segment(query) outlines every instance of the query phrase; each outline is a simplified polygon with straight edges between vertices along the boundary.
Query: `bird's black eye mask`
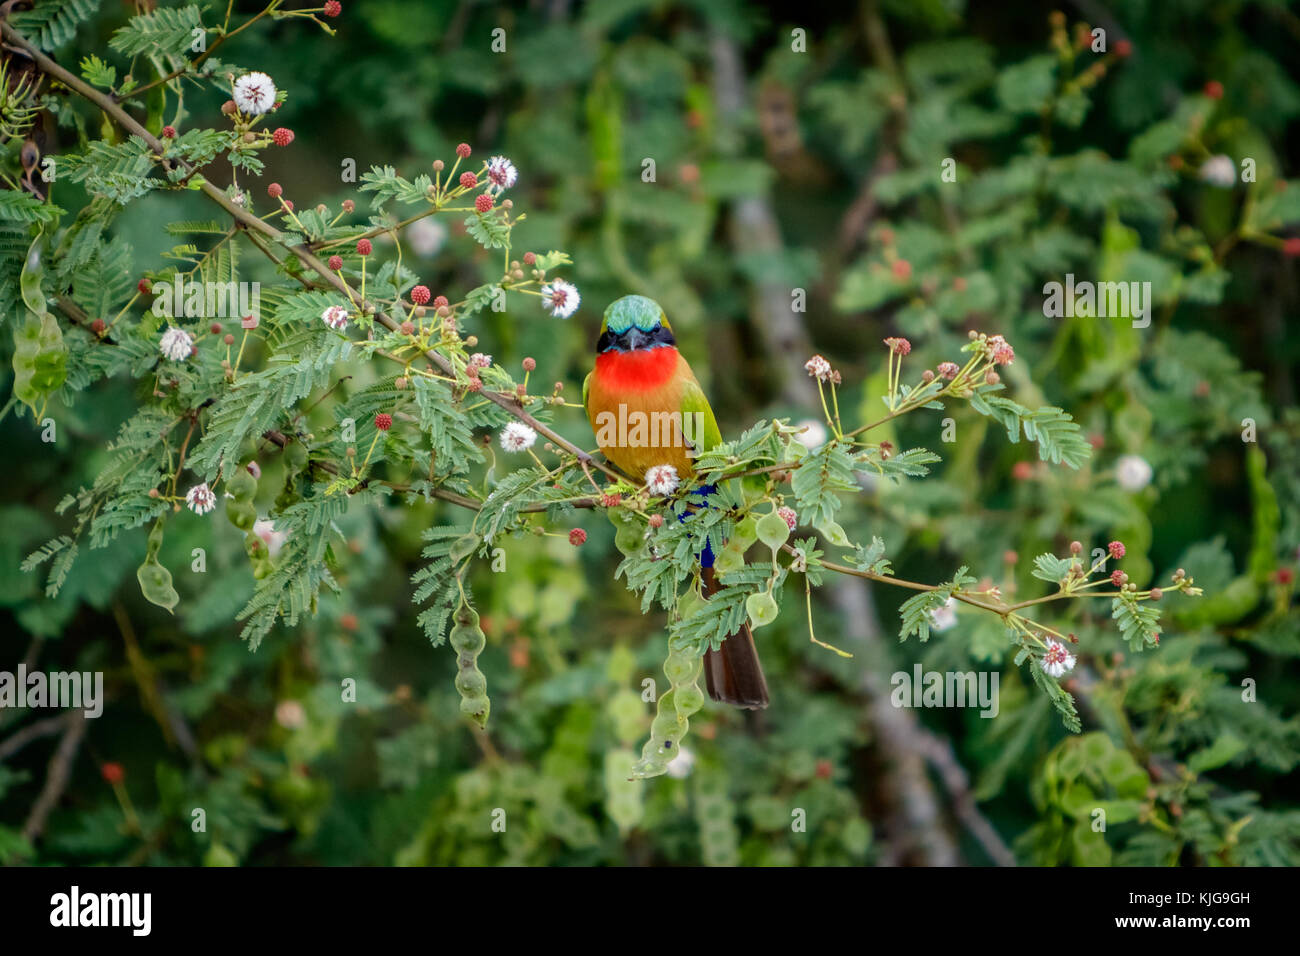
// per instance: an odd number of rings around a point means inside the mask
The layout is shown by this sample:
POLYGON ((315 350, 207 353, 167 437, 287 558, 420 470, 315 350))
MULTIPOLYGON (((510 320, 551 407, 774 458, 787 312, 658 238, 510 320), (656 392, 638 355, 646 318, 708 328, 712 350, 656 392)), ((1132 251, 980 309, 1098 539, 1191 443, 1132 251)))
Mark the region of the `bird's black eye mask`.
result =
POLYGON ((650 331, 646 331, 634 326, 621 333, 615 333, 608 329, 600 335, 597 345, 597 352, 617 351, 624 352, 636 350, 642 350, 675 345, 675 337, 669 328, 660 324, 650 331))

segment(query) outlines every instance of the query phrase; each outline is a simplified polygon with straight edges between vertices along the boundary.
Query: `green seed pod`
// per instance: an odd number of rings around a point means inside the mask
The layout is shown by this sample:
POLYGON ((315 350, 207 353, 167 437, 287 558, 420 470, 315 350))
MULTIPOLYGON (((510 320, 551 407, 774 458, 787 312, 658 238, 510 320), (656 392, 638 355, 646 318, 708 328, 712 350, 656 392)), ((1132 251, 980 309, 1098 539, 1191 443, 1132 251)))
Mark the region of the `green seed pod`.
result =
POLYGON ((694 587, 690 587, 678 598, 677 607, 677 612, 680 618, 685 618, 689 617, 707 606, 706 600, 694 587))
POLYGON ((458 673, 454 682, 456 688, 463 697, 475 697, 484 696, 486 692, 486 678, 474 665, 474 658, 461 658, 460 663, 462 668, 458 673))
POLYGON ((714 569, 720 575, 726 575, 738 570, 744 566, 744 555, 742 551, 728 543, 715 558, 714 569))
POLYGON ((790 530, 784 518, 774 511, 762 517, 757 523, 757 537, 774 550, 780 548, 788 539, 790 530))
POLYGON ((479 625, 479 615, 462 598, 462 603, 454 615, 455 625, 450 632, 449 641, 457 653, 458 672, 454 684, 461 697, 460 707, 462 713, 481 727, 486 726, 490 709, 490 701, 486 693, 486 678, 478 668, 477 659, 486 644, 485 636, 479 625))
POLYGON ((485 695, 462 697, 460 704, 460 709, 463 715, 471 719, 481 728, 485 727, 489 716, 490 708, 490 699, 485 695))
POLYGON ((743 553, 758 537, 757 527, 758 521, 753 514, 749 514, 736 525, 728 545, 735 548, 743 553))
POLYGON ((759 592, 748 597, 746 601, 746 609, 752 629, 756 629, 771 623, 776 620, 779 612, 779 607, 773 596, 768 592, 759 592))
POLYGON ((257 518, 256 507, 251 501, 228 500, 226 510, 228 520, 239 529, 251 532, 257 518))
POLYGON ((461 654, 476 656, 484 649, 486 641, 483 631, 476 625, 462 625, 458 624, 453 627, 450 633, 449 640, 452 648, 461 654))
POLYGON ((480 544, 480 537, 475 533, 471 532, 455 540, 450 547, 449 555, 454 562, 458 563, 473 554, 480 544))
POLYGON ((617 549, 626 556, 630 556, 641 550, 645 543, 644 533, 636 526, 625 525, 619 527, 615 536, 615 544, 617 549))
POLYGON ((604 780, 606 792, 605 810, 618 828, 620 833, 625 835, 642 821, 644 813, 641 787, 631 779, 636 761, 635 754, 625 747, 607 751, 604 763, 604 780))
POLYGON ((226 484, 226 489, 235 501, 246 502, 251 502, 255 496, 257 489, 257 479, 244 467, 240 467, 229 479, 226 484))
POLYGON ((833 520, 828 519, 817 526, 818 530, 824 535, 831 544, 841 547, 851 547, 851 543, 846 533, 840 524, 833 520))
POLYGON ((636 515, 624 507, 617 506, 606 509, 609 519, 616 529, 615 544, 619 551, 627 557, 639 551, 643 547, 645 542, 643 525, 636 515))
POLYGON ((137 576, 143 596, 150 602, 171 612, 179 602, 179 597, 173 586, 170 572, 159 563, 156 556, 150 555, 137 570, 137 576))
POLYGON ((696 683, 702 671, 702 653, 694 649, 670 649, 664 669, 672 687, 659 698, 656 716, 652 723, 650 739, 643 745, 641 759, 632 767, 632 777, 639 779, 660 775, 666 772, 668 763, 676 756, 689 727, 689 718, 703 706, 703 695, 696 683))

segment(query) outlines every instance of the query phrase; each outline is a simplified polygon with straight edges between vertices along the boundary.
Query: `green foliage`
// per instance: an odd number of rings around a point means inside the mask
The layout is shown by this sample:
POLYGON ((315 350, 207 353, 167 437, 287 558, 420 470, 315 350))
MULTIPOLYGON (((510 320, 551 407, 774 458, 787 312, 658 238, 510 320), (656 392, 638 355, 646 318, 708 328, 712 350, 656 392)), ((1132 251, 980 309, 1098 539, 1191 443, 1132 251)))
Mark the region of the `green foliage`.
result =
MULTIPOLYGON (((1023 864, 1296 865, 1300 860, 1294 769, 1300 762, 1294 569, 1300 537, 1300 420, 1287 387, 1298 361, 1284 320, 1297 306, 1282 245, 1300 224, 1287 127, 1300 113, 1293 51, 1268 15, 1214 20, 1185 5, 1130 5, 1113 11, 1140 55, 1096 54, 1049 20, 1047 46, 1015 44, 960 11, 867 6, 858 22, 810 11, 808 55, 790 54, 788 26, 740 10, 608 3, 516 15, 505 57, 468 43, 497 24, 487 6, 378 0, 360 15, 314 21, 283 7, 241 31, 253 13, 169 2, 135 15, 90 0, 43 0, 5 22, 114 100, 148 135, 48 77, 23 94, 27 61, 12 56, 0 131, 0 340, 13 394, 0 419, 10 456, 0 552, 0 608, 43 666, 104 671, 110 704, 41 835, 21 835, 54 744, 35 740, 0 767, 0 859, 33 864, 842 864, 917 858, 955 826, 917 836, 891 808, 914 787, 965 825, 973 798, 1023 864), (602 468, 577 400, 604 304, 633 290, 661 301, 725 436, 667 496, 602 468), (905 712, 881 721, 876 682, 911 666, 1001 677, 996 718, 905 712), (747 622, 756 629, 773 705, 753 724, 704 699, 701 660, 747 622), (1043 286, 1065 277, 1151 283, 1150 325, 1085 309, 1049 315, 1043 286), (259 320, 152 308, 175 279, 261 285, 259 320), (946 741, 976 784, 966 795, 948 765, 908 782, 887 759, 922 729, 946 741), (287 100, 252 124, 217 110, 245 70, 267 70, 287 100), (559 275, 582 287, 583 306, 568 324, 553 320, 532 292, 559 275), (501 153, 519 165, 519 183, 477 214, 484 160, 501 153), (57 178, 28 177, 27 131, 36 117, 57 178), (134 824, 93 764, 123 762, 134 824), (524 416, 537 433, 526 451, 508 452, 501 431, 524 416), (158 342, 172 328, 194 339, 192 357, 164 358, 158 342), (1230 189, 1206 179, 1207 158, 1223 154, 1239 172, 1230 189), (206 481, 221 513, 194 514, 185 493, 206 481), (798 367, 819 348, 836 371, 812 383, 798 367), (881 643, 873 616, 898 612, 901 641, 881 643), (370 149, 359 183, 338 176, 360 142, 370 149), (1094 568, 1094 548, 1124 540, 1127 556, 1094 568), (699 555, 713 552, 718 589, 706 599, 699 555), (1015 361, 991 361, 988 335, 1015 343, 1015 361), (1209 71, 1224 80, 1223 100, 1197 92, 1209 71), (965 354, 975 363, 954 380, 940 366, 965 354), (188 829, 193 806, 208 809, 209 832, 188 829), (733 59, 745 108, 727 100, 733 59), (885 336, 910 338, 897 358, 880 347, 885 336), (418 308, 417 284, 449 301, 418 308), (1019 462, 1022 435, 1046 464, 1019 462), (1151 468, 1150 483, 1131 478, 1133 455, 1151 468), (266 195, 275 177, 293 211, 266 195), (281 124, 297 141, 271 146, 281 124)), ((953 836, 953 853, 981 864, 991 852, 953 836)), ((1044 10, 1019 3, 1003 19, 1043 24, 1044 10)), ((0 746, 28 725, 0 715, 0 746)))

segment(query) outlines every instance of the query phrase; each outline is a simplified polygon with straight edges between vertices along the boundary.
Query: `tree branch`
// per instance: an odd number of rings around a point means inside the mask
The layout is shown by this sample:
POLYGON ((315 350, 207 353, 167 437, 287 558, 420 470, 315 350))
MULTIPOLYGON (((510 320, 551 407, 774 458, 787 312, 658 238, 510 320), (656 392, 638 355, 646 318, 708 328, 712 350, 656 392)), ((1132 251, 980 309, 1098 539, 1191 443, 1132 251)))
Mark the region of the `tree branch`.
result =
MULTIPOLYGON (((94 105, 126 131, 141 138, 160 159, 166 169, 182 168, 192 175, 194 168, 184 161, 166 157, 164 145, 110 97, 95 89, 44 54, 7 22, 0 22, 0 30, 7 41, 31 57, 39 69, 94 105)), ((363 300, 342 278, 327 267, 307 245, 290 245, 283 241, 283 232, 234 203, 224 191, 205 178, 198 190, 220 207, 244 229, 266 237, 292 252, 331 286, 365 309, 374 308, 374 319, 390 331, 400 331, 400 323, 368 300, 363 300)), ((592 459, 587 453, 523 410, 515 394, 483 390, 480 394, 567 452, 599 469, 614 481, 620 477, 605 465, 592 459)), ((422 355, 445 375, 454 377, 455 373, 451 363, 436 350, 428 349, 422 355)))

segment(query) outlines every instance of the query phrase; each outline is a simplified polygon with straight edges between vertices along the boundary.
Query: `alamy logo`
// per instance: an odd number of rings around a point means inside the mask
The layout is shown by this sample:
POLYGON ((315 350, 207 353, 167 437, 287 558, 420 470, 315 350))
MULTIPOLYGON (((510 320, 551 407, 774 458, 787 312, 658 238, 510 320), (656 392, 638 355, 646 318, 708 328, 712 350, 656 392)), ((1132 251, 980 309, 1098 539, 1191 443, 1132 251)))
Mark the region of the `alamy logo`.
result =
POLYGON ((890 679, 894 687, 890 698, 893 706, 901 708, 954 708, 979 707, 981 718, 996 718, 1000 709, 998 699, 1000 674, 996 672, 925 672, 918 662, 910 673, 903 671, 895 672, 890 679))
POLYGON ((151 931, 151 893, 81 893, 78 886, 73 885, 69 893, 56 893, 51 898, 50 925, 56 927, 130 927, 134 936, 148 936, 151 931))
POLYGON ((221 318, 251 316, 260 317, 260 282, 183 282, 178 273, 171 283, 159 283, 152 286, 155 297, 152 307, 153 314, 158 317, 183 318, 221 318))
POLYGON ((704 412, 687 413, 658 411, 629 410, 626 404, 620 402, 617 412, 606 410, 598 413, 595 420, 596 442, 601 447, 638 448, 686 448, 687 457, 696 457, 705 428, 704 412))
POLYGON ((0 670, 0 709, 13 708, 82 708, 87 718, 98 718, 103 713, 103 672, 28 672, 25 665, 20 664, 16 673, 0 670))
POLYGON ((1042 291, 1047 297, 1043 306, 1043 314, 1050 318, 1083 316, 1108 317, 1132 317, 1132 328, 1145 328, 1149 326, 1152 300, 1150 282, 1077 282, 1071 273, 1066 275, 1064 284, 1054 281, 1045 284, 1042 291))

